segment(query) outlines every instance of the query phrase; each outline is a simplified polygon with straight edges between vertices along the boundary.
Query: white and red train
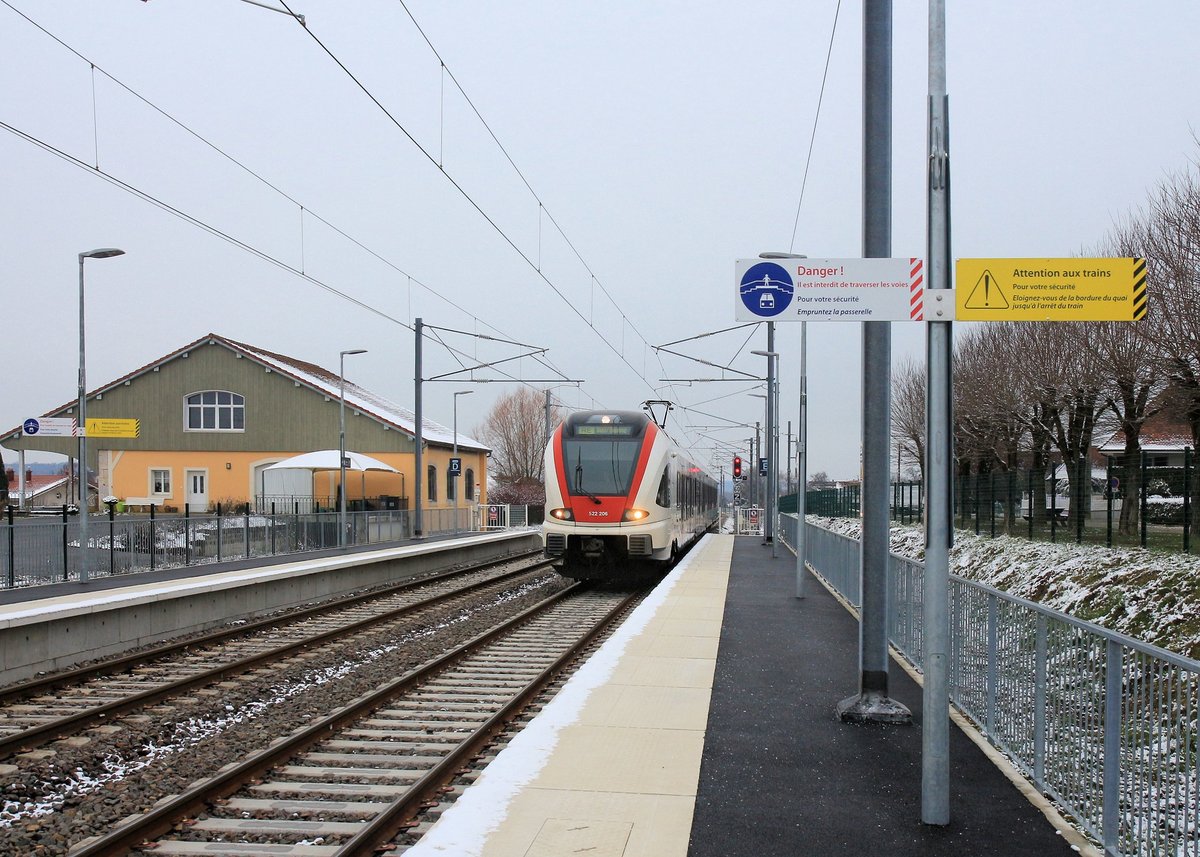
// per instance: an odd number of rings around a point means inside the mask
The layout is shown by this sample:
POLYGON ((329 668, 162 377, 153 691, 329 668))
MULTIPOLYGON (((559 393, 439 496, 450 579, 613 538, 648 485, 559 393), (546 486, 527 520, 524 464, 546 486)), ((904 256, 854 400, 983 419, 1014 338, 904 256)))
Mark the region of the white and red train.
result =
POLYGON ((555 430, 545 453, 546 514, 543 535, 545 556, 559 561, 559 571, 566 576, 584 579, 617 579, 653 568, 664 568, 718 521, 718 489, 715 480, 690 460, 656 423, 642 413, 623 411, 585 411, 572 414, 555 430))

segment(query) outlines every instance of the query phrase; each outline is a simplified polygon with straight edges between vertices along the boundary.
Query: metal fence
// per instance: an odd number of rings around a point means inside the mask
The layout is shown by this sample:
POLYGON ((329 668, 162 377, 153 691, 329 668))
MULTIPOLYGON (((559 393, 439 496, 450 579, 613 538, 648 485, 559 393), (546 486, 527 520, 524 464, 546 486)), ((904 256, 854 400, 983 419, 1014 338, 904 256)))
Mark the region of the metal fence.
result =
MULTIPOLYGON (((93 577, 338 548, 339 515, 337 511, 264 513, 243 508, 240 512, 196 515, 94 515, 89 519, 87 571, 93 577)), ((62 512, 52 517, 14 518, 10 511, 0 526, 0 588, 11 588, 80 579, 80 554, 79 517, 62 512)), ((399 542, 412 537, 412 512, 404 511, 347 511, 345 545, 354 546, 399 542)), ((422 510, 422 530, 427 535, 483 530, 479 508, 473 504, 456 509, 437 508, 422 510)), ((523 507, 511 507, 502 528, 522 526, 532 515, 523 507)))
MULTIPOLYGON (((958 474, 954 480, 953 525, 985 536, 1012 535, 1041 540, 1086 542, 1192 552, 1195 470, 1191 448, 1184 449, 1181 466, 1151 466, 1151 458, 1143 451, 1138 469, 1138 489, 1130 493, 1122 483, 1121 470, 1112 459, 1104 470, 1080 466, 1069 469, 1060 464, 1048 464, 1044 471, 1016 470, 958 474), (1121 508, 1126 502, 1137 505, 1136 530, 1125 534, 1120 533, 1121 508), (1075 495, 1082 509, 1072 509, 1072 482, 1084 485, 1075 495)), ((893 482, 891 514, 895 521, 909 523, 923 520, 924 500, 921 483, 893 482)), ((809 512, 835 518, 858 516, 857 505, 844 498, 826 503, 819 512, 812 505, 816 491, 808 492, 809 512)))
MULTIPOLYGON (((1200 663, 954 575, 950 582, 951 649, 948 667, 951 698, 1042 792, 1048 794, 1112 855, 1196 857, 1200 854, 1200 663)), ((889 564, 889 637, 896 649, 919 669, 922 665, 922 563, 892 555, 889 564)), ((809 524, 806 530, 808 564, 851 603, 860 605, 859 542, 809 524)), ((780 531, 789 545, 795 545, 796 516, 783 516, 780 531)))

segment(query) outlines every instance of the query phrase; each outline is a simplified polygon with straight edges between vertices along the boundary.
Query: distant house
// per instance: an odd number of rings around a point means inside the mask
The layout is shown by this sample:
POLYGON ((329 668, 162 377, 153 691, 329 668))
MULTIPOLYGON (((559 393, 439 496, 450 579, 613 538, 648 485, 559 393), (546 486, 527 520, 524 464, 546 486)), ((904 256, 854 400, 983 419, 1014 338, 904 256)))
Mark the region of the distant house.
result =
MULTIPOLYGON (((339 375, 314 364, 211 333, 88 394, 87 419, 137 419, 138 437, 89 436, 87 465, 95 475, 99 496, 115 496, 127 506, 152 506, 200 511, 219 503, 268 507, 273 501, 289 511, 293 504, 334 505, 340 487, 338 470, 296 474, 281 482, 264 472, 269 465, 301 453, 337 448, 339 429, 339 375)), ((348 473, 346 495, 350 502, 366 498, 400 508, 412 508, 415 458, 415 423, 412 411, 347 381, 345 385, 346 449, 365 454, 389 464, 400 473, 348 473)), ((457 436, 461 476, 449 476, 454 436, 450 429, 429 419, 423 420, 423 506, 427 509, 454 505, 454 488, 459 487, 463 504, 485 500, 488 448, 463 434, 457 436)), ((3 434, 6 448, 78 455, 77 440, 67 437, 27 436, 19 426, 3 434)), ((70 417, 76 413, 76 401, 41 416, 70 417)))
MULTIPOLYGON (((1184 463, 1184 450, 1192 447, 1192 438, 1190 428, 1184 420, 1169 410, 1163 410, 1146 421, 1139 435, 1140 447, 1145 453, 1147 467, 1182 467, 1184 463)), ((1124 431, 1118 430, 1099 446, 1100 454, 1118 459, 1124 454, 1126 439, 1124 431)))
MULTIPOLYGON (((60 508, 65 505, 75 505, 78 500, 77 489, 72 480, 66 473, 56 474, 35 474, 27 470, 23 481, 24 493, 24 503, 21 502, 22 481, 15 469, 9 468, 5 472, 8 480, 8 503, 14 507, 21 506, 34 509, 60 508)), ((94 493, 96 487, 94 479, 89 484, 94 493)))

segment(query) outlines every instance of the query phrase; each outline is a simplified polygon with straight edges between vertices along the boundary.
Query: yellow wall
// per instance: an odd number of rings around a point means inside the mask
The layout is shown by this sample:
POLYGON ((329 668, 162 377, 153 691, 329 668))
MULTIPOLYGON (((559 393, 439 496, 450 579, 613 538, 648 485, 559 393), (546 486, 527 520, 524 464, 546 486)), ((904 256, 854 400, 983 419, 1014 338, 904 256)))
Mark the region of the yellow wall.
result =
MULTIPOLYGON (((185 471, 191 469, 207 470, 207 492, 210 504, 244 504, 254 496, 256 489, 252 482, 255 467, 290 457, 295 453, 142 451, 134 450, 111 451, 100 450, 100 460, 109 460, 110 470, 106 473, 102 463, 100 496, 111 494, 129 505, 154 498, 156 503, 182 509, 186 498, 185 471), (151 469, 169 469, 171 473, 171 494, 165 497, 153 497, 150 479, 151 469)), ((414 455, 402 453, 367 453, 399 470, 401 474, 371 472, 365 473, 365 496, 394 495, 408 498, 410 509, 414 504, 414 455)), ((429 503, 426 485, 421 486, 425 508, 448 507, 453 504, 446 495, 445 476, 451 454, 450 449, 432 448, 423 454, 423 466, 436 465, 438 476, 437 501, 429 503)), ((460 450, 464 473, 460 478, 460 504, 465 505, 465 470, 474 468, 477 493, 482 493, 481 501, 486 501, 486 458, 484 454, 460 450)), ((313 494, 317 497, 333 497, 336 493, 339 475, 337 471, 313 473, 313 494)), ((363 497, 363 473, 351 471, 347 475, 347 500, 363 497)))

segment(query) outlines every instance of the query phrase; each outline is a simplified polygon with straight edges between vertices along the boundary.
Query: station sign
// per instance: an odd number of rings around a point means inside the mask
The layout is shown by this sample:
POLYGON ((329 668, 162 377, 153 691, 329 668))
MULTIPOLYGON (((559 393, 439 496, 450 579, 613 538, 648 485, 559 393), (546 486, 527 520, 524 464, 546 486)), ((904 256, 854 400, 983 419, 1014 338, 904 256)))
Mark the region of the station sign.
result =
POLYGON ((22 433, 28 436, 51 437, 72 437, 77 436, 77 421, 73 418, 38 417, 25 419, 22 425, 22 433))
POLYGON ((1045 258, 1039 259, 959 259, 956 263, 956 319, 966 321, 1136 321, 1145 317, 1147 309, 1146 263, 1144 258, 1045 258))
POLYGON ((462 459, 459 457, 453 457, 449 459, 449 465, 448 472, 452 475, 457 476, 461 474, 461 467, 462 459))
POLYGON ((86 436, 91 437, 120 438, 136 438, 140 436, 140 420, 120 418, 112 419, 99 418, 95 419, 89 418, 86 422, 86 436))
POLYGON ((806 259, 741 259, 735 263, 736 290, 735 317, 739 321, 925 321, 923 259, 913 258, 806 259))

